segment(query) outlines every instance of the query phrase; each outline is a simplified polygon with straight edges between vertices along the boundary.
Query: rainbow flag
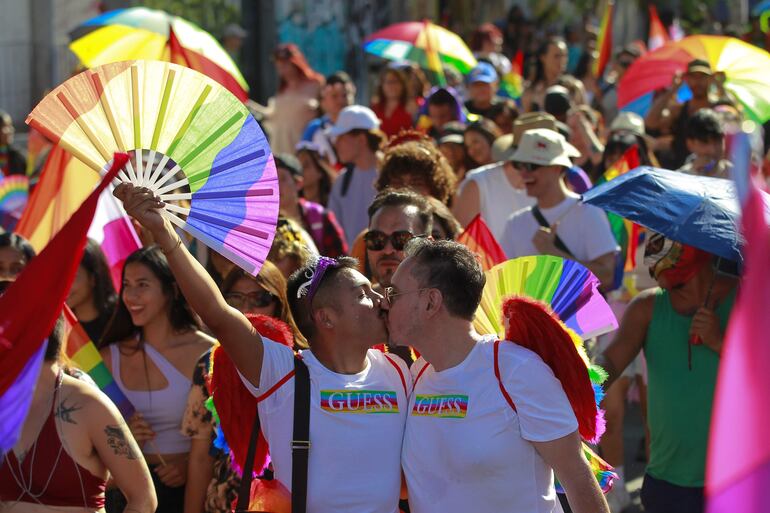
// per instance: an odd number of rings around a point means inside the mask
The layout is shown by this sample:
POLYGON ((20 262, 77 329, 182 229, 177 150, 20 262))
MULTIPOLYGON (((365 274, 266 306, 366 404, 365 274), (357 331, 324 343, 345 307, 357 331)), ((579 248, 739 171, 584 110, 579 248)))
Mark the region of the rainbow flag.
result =
POLYGON ((479 261, 483 270, 486 271, 498 264, 507 260, 506 255, 482 218, 478 213, 471 221, 462 233, 457 237, 457 242, 466 245, 470 250, 478 255, 479 261))
POLYGON ((671 40, 664 25, 660 19, 655 5, 649 4, 649 25, 648 50, 651 51, 662 46, 671 40))
POLYGON ((511 63, 511 70, 503 76, 500 86, 500 93, 503 95, 515 100, 519 99, 523 92, 523 54, 520 49, 516 54, 514 59, 511 63))
POLYGON ((30 127, 27 140, 27 165, 26 172, 28 176, 32 176, 42 155, 49 150, 54 145, 38 131, 30 127))
POLYGON ((68 332, 66 347, 66 354, 75 366, 87 373, 97 385, 113 402, 118 408, 125 419, 130 418, 135 411, 134 407, 119 387, 104 362, 98 350, 78 321, 74 313, 65 305, 63 310, 68 332))
POLYGON ((26 418, 44 354, 46 341, 60 313, 80 262, 85 247, 87 230, 95 211, 99 195, 128 160, 127 154, 115 154, 115 163, 99 185, 37 257, 33 259, 0 298, 0 410, 3 414, 3 420, 0 424, 0 453, 4 454, 15 445, 26 418), (46 300, 40 301, 42 292, 46 300))
MULTIPOLYGON (((59 146, 55 146, 49 154, 43 167, 39 181, 15 230, 30 241, 37 252, 41 251, 98 183, 99 178, 98 174, 81 161, 75 158, 59 146)), ((111 184, 100 197, 94 219, 88 232, 88 236, 100 244, 110 266, 112 278, 116 288, 120 288, 122 265, 128 255, 142 246, 129 218, 118 201, 111 194, 111 184)))
POLYGON ((612 30, 614 6, 614 2, 610 0, 604 12, 600 26, 597 46, 599 53, 598 57, 593 64, 593 69, 594 75, 598 78, 602 78, 607 65, 612 57, 612 53, 613 37, 612 30))
POLYGON ((29 194, 29 181, 28 177, 20 175, 11 175, 0 179, 0 226, 6 231, 14 231, 17 224, 27 203, 29 194))
POLYGON ((770 394, 770 346, 767 335, 770 331, 770 318, 767 314, 767 306, 770 301, 770 228, 767 215, 770 208, 762 198, 763 194, 758 187, 759 182, 750 170, 748 159, 748 139, 744 133, 735 135, 743 140, 734 147, 733 159, 736 188, 743 209, 742 222, 746 243, 743 248, 745 270, 737 300, 732 311, 724 340, 715 394, 707 457, 705 492, 707 513, 758 513, 767 511, 766 491, 770 485, 770 446, 767 442, 767 428, 770 423, 770 410, 767 406, 767 398, 770 394))
MULTIPOLYGON (((616 278, 622 280, 622 272, 635 270, 636 264, 636 254, 641 230, 640 226, 611 212, 607 213, 613 234, 621 248, 620 261, 625 264, 616 270, 618 274, 616 278)), ((598 181, 596 185, 609 181, 634 169, 640 165, 639 153, 637 145, 631 145, 619 160, 608 168, 598 181)))

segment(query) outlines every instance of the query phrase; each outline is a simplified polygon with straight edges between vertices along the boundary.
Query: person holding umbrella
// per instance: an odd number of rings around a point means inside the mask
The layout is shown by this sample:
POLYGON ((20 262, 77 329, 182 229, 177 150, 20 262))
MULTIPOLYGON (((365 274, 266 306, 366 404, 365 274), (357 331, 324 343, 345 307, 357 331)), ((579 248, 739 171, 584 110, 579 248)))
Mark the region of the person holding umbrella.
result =
POLYGON ((725 329, 735 300, 738 283, 738 262, 742 261, 737 224, 739 211, 733 182, 726 180, 677 173, 643 166, 597 187, 583 196, 583 201, 604 208, 643 226, 650 231, 645 250, 645 264, 659 286, 640 293, 629 305, 612 342, 595 361, 609 373, 608 388, 643 348, 648 370, 648 422, 650 433, 650 455, 641 495, 645 511, 652 513, 670 512, 694 513, 703 511, 706 452, 715 385, 725 329))
POLYGON ((652 513, 675 511, 686 513, 703 511, 703 489, 706 452, 714 390, 725 328, 734 302, 738 283, 737 277, 721 273, 715 265, 717 257, 696 248, 673 241, 659 234, 652 234, 645 249, 645 260, 659 287, 644 291, 630 303, 613 341, 596 362, 609 373, 608 387, 644 348, 649 374, 648 399, 648 421, 651 437, 650 456, 641 496, 646 511, 652 513), (691 349, 691 365, 688 369, 688 353, 691 349))

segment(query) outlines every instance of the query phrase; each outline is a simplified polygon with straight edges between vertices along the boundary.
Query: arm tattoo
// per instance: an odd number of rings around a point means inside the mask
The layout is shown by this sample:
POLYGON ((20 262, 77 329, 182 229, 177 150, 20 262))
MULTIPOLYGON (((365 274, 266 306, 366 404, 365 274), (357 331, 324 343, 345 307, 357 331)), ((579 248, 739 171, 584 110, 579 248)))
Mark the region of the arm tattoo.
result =
POLYGON ((125 425, 107 425, 104 430, 106 434, 108 444, 112 449, 115 455, 124 456, 130 460, 135 460, 140 458, 140 452, 135 440, 131 437, 126 435, 125 425))
POLYGON ((77 424, 72 417, 72 414, 76 411, 81 409, 82 407, 76 404, 68 406, 65 399, 60 402, 54 414, 55 417, 60 419, 65 422, 73 424, 77 424))

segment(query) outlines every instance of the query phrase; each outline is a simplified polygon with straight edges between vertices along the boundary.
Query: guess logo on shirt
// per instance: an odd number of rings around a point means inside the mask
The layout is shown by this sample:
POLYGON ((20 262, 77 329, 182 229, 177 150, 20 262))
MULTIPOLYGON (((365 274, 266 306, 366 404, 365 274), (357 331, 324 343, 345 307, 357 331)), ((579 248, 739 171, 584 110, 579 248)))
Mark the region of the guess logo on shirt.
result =
POLYGON ((352 390, 321 390, 321 406, 323 410, 333 413, 389 414, 392 413, 398 413, 398 403, 396 391, 352 390))
POLYGON ((465 418, 467 413, 468 405, 468 395, 415 395, 415 403, 410 415, 417 416, 424 416, 440 418, 465 418))

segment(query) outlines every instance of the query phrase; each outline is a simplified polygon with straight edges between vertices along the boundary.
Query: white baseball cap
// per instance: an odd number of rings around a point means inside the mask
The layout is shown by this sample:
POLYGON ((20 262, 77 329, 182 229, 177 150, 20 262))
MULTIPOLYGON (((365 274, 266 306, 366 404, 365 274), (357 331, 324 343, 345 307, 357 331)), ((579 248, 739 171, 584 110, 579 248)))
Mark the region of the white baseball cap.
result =
POLYGON ((339 115, 336 123, 329 129, 328 133, 330 137, 334 138, 354 130, 373 130, 378 129, 380 125, 380 121, 372 110, 364 106, 358 105, 353 105, 344 108, 339 115))
POLYGON ((558 165, 569 168, 572 164, 570 157, 580 157, 580 152, 559 133, 553 130, 544 128, 529 129, 523 133, 516 152, 512 155, 511 160, 515 162, 530 163, 545 166, 558 165))

